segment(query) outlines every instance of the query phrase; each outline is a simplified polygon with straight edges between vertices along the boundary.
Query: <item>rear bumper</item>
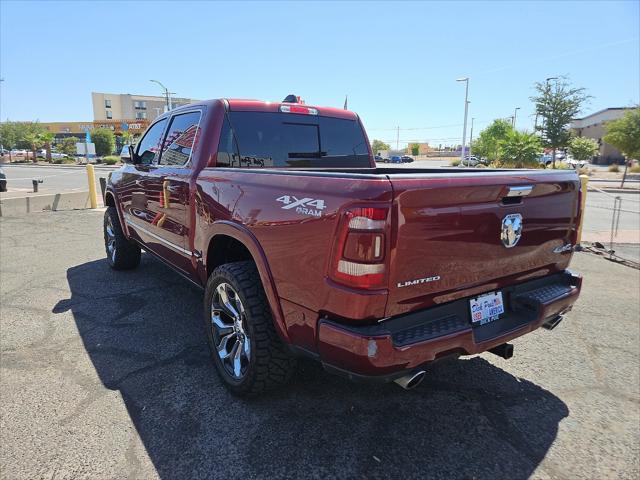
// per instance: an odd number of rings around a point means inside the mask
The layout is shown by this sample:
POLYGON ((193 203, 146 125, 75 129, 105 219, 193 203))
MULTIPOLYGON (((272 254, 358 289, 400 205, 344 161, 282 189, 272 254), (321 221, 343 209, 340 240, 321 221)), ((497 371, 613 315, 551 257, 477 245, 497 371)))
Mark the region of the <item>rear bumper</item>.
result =
POLYGON ((567 271, 502 289, 506 313, 498 320, 481 326, 471 325, 468 298, 462 299, 425 310, 385 320, 375 325, 363 326, 350 326, 324 319, 318 323, 318 351, 322 362, 327 369, 354 379, 389 381, 442 357, 477 354, 530 332, 546 323, 551 327, 559 316, 571 309, 580 294, 582 278, 567 271))

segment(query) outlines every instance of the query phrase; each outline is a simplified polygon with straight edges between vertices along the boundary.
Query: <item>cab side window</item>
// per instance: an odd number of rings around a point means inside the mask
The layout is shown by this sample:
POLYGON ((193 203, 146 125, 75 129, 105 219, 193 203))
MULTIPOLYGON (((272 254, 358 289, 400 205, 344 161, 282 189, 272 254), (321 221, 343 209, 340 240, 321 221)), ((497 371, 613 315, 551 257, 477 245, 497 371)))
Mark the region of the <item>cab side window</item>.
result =
POLYGON ((177 166, 182 166, 187 164, 194 149, 196 148, 199 135, 199 124, 201 116, 201 111, 175 115, 172 119, 163 143, 162 152, 159 163, 162 165, 177 166))
POLYGON ((157 162, 157 156, 159 156, 161 139, 167 122, 168 120, 164 119, 151 126, 139 143, 137 149, 137 156, 139 159, 139 164, 146 165, 151 165, 157 162))

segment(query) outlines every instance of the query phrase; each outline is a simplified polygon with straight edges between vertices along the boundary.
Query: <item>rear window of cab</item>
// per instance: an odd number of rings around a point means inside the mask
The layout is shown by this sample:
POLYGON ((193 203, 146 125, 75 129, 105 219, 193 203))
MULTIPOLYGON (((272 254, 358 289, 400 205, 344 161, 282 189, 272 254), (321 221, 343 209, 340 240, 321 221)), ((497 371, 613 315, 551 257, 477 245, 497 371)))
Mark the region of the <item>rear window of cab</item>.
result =
POLYGON ((286 113, 258 112, 226 112, 218 150, 217 167, 273 167, 366 168, 370 167, 369 153, 364 133, 358 121, 350 119, 286 113))

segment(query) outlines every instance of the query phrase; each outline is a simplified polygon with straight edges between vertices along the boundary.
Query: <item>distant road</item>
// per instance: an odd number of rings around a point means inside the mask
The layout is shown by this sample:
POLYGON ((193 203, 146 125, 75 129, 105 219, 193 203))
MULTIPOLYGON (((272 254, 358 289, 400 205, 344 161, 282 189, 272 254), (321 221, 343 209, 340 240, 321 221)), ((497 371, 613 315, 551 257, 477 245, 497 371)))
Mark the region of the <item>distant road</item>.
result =
MULTIPOLYGON (((2 198, 15 198, 33 195, 32 179, 42 179, 44 183, 38 184, 38 194, 49 194, 88 190, 88 184, 86 171, 85 167, 71 166, 38 166, 1 164, 7 178, 8 192, 0 194, 2 198)), ((117 167, 100 167, 95 169, 97 190, 100 191, 99 180, 101 176, 106 177, 110 171, 117 167)))

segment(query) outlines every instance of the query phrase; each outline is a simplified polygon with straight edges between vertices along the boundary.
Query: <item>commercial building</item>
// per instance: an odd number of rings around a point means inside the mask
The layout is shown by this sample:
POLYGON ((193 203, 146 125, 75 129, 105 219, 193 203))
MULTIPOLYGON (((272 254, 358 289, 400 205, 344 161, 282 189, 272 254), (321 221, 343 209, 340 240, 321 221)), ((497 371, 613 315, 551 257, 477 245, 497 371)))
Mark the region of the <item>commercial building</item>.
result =
MULTIPOLYGON (((133 122, 138 121, 145 121, 150 122, 167 110, 167 99, 162 96, 155 96, 124 94, 116 94, 96 92, 91 92, 92 99, 93 115, 94 121, 99 122, 112 121, 116 122, 121 121, 133 122)), ((171 97, 171 104, 173 109, 191 103, 197 102, 198 100, 186 98, 171 97)))
POLYGON ((599 164, 621 163, 625 160, 621 152, 614 147, 604 142, 603 138, 606 133, 605 123, 622 117, 629 108, 621 107, 619 108, 610 108, 604 109, 579 119, 574 119, 570 126, 571 130, 579 137, 591 138, 597 141, 599 146, 599 153, 598 157, 594 159, 594 163, 599 164))
POLYGON ((415 155, 427 155, 435 150, 431 147, 430 147, 429 143, 418 143, 414 142, 407 145, 406 153, 410 155, 414 154, 415 155), (416 146, 418 151, 417 153, 413 153, 416 146))

